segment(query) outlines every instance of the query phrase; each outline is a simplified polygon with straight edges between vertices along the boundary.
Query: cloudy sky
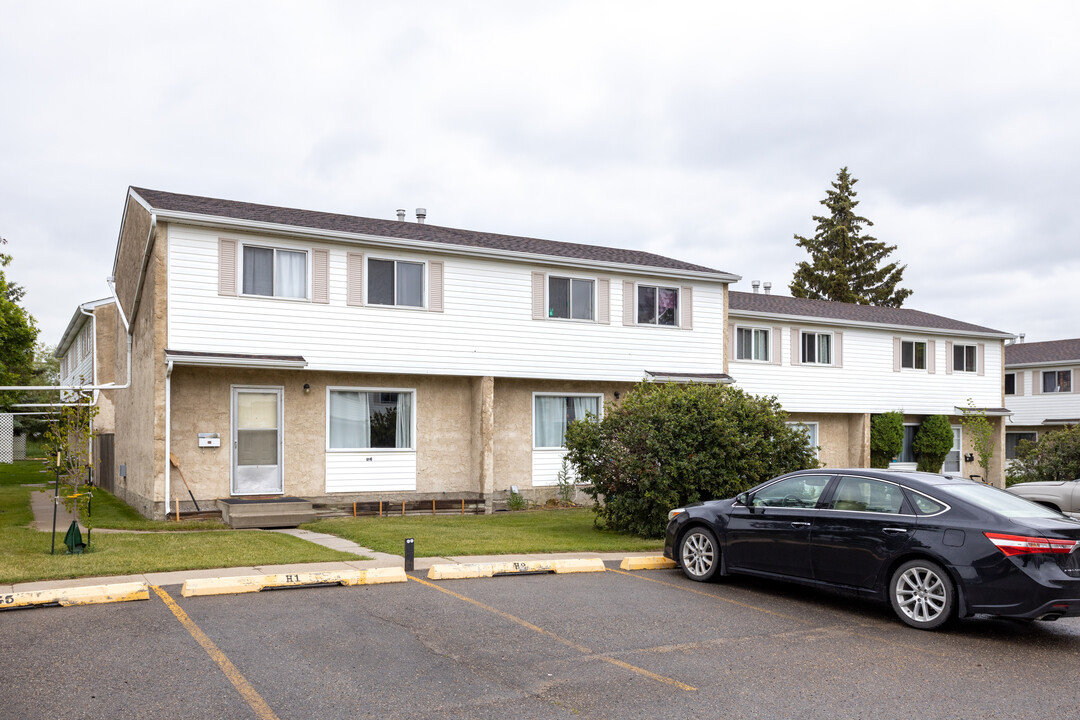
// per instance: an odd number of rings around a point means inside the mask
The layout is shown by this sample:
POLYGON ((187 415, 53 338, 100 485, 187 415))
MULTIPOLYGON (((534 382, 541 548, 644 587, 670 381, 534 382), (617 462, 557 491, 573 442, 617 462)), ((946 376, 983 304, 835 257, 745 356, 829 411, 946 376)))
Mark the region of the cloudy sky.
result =
POLYGON ((858 179, 859 207, 877 238, 898 246, 892 258, 907 265, 903 284, 915 291, 907 306, 1027 336, 1028 341, 1080 337, 1076 298, 1080 287, 1080 3, 1070 2, 768 2, 326 2, 40 3, 0 0, 0 231, 15 259, 7 275, 27 288, 26 302, 48 343, 55 344, 79 302, 105 296, 127 185, 231 199, 392 219, 396 208, 427 207, 429 224, 647 250, 740 274, 739 290, 760 278, 785 295, 795 264, 806 257, 792 235, 812 235, 820 201, 843 165, 858 179))

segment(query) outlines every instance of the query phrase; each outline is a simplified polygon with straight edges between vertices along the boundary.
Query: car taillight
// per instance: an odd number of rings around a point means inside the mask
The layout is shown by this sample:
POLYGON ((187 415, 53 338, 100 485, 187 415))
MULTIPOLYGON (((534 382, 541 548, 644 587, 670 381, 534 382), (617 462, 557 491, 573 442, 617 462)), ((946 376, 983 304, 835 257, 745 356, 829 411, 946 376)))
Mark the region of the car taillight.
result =
POLYGON ((1030 554, 1069 554, 1076 548, 1080 541, 1057 539, 1049 539, 1040 537, 1024 536, 985 532, 984 535, 1000 550, 1007 556, 1030 554))

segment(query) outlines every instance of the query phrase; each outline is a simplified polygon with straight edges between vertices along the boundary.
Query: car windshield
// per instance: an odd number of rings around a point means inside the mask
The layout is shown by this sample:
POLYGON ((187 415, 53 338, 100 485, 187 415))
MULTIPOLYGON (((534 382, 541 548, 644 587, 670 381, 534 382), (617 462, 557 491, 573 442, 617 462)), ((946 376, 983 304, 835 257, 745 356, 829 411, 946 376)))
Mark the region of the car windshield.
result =
POLYGON ((985 485, 972 483, 938 486, 941 491, 972 503, 982 508, 1010 518, 1024 518, 1039 517, 1054 518, 1061 517, 1060 513, 1051 509, 1024 499, 999 489, 985 485))

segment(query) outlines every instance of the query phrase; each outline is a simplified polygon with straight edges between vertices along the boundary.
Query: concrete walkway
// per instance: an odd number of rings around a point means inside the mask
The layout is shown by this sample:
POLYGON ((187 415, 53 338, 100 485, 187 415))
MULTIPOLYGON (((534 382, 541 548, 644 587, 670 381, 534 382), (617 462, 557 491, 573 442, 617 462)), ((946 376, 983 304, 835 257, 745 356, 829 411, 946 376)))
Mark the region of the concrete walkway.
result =
MULTIPOLYGON (((52 488, 31 493, 31 505, 34 518, 32 526, 39 531, 50 532, 53 528, 53 516, 54 500, 52 488)), ((57 510, 55 527, 58 533, 66 533, 67 529, 75 516, 67 510, 62 499, 55 504, 57 510)), ((80 522, 79 526, 82 533, 86 534, 87 530, 80 522)))

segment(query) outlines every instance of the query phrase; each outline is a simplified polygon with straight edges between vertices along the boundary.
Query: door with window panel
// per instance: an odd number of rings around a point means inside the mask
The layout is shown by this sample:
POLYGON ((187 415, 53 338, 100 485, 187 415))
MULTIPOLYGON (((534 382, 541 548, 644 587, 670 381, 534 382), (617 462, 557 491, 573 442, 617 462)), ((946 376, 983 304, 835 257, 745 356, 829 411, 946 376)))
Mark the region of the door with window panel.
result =
POLYGON ((282 388, 233 388, 232 396, 233 438, 232 495, 263 494, 283 494, 282 451, 282 388))

